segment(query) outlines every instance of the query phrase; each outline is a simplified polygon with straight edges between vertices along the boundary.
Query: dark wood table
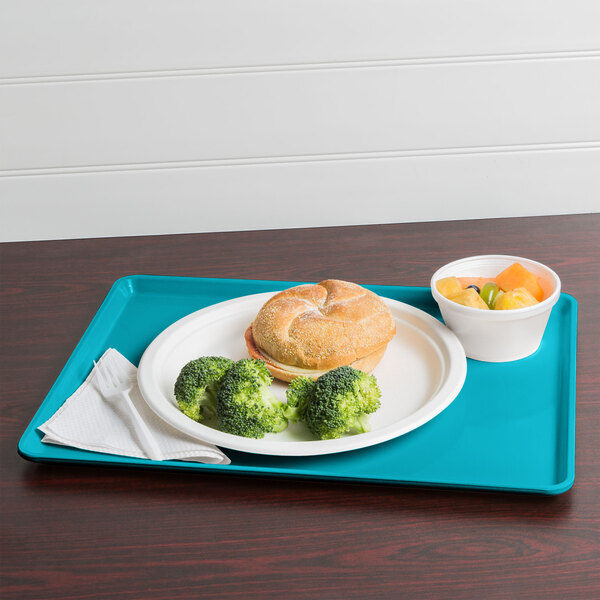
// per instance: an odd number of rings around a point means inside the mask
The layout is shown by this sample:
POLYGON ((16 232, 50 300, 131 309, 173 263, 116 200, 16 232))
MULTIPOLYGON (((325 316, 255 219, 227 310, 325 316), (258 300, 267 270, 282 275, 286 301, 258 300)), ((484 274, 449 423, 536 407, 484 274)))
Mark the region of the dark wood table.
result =
POLYGON ((311 598, 352 599, 389 598, 599 599, 600 595, 600 214, 567 216, 294 230, 16 243, 0 244, 2 277, 1 343, 1 517, 2 521, 1 598, 55 599, 311 598), (387 486, 76 465, 34 464, 17 455, 17 442, 116 278, 128 274, 146 274, 311 281, 332 277, 368 284, 427 285, 434 268, 462 255, 508 253, 534 258, 553 267, 562 278, 564 290, 579 299, 577 390, 576 473, 573 489, 558 496, 549 496, 387 486))

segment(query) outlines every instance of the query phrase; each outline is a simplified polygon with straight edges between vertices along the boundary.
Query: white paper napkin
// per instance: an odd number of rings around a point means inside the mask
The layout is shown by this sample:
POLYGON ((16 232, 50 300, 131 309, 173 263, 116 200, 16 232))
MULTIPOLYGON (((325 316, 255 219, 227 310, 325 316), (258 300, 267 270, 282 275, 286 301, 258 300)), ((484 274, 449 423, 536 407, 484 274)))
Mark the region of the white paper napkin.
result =
MULTIPOLYGON (((69 446, 99 452, 131 457, 148 458, 136 435, 134 422, 129 416, 128 411, 113 401, 106 401, 102 396, 97 385, 98 370, 105 368, 107 359, 118 364, 119 368, 135 377, 136 367, 116 350, 111 348, 105 352, 82 385, 70 396, 56 413, 38 429, 44 433, 42 442, 69 446)), ((162 460, 178 460, 217 464, 230 464, 228 457, 215 446, 201 441, 182 433, 163 421, 147 406, 135 382, 129 396, 155 439, 162 455, 162 460)))

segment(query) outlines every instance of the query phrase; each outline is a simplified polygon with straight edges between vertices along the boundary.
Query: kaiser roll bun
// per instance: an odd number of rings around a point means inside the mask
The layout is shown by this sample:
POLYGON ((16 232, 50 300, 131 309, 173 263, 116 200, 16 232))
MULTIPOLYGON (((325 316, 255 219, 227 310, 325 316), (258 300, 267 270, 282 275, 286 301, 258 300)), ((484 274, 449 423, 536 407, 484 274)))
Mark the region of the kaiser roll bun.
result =
POLYGON ((381 359, 388 344, 395 334, 395 322, 387 305, 373 292, 353 283, 339 280, 329 279, 316 284, 299 285, 277 293, 265 303, 246 332, 245 337, 248 350, 252 357, 264 360, 273 376, 284 381, 290 381, 300 375, 310 376, 314 378, 336 367, 348 365, 366 372, 372 371, 381 359))

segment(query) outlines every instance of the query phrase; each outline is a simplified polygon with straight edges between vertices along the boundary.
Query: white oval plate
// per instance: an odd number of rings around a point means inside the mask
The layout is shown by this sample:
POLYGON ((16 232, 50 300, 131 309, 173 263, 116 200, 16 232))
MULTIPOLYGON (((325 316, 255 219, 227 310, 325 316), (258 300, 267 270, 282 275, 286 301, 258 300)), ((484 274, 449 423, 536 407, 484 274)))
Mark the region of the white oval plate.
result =
MULTIPOLYGON (((284 432, 268 434, 263 439, 251 439, 222 432, 212 427, 189 419, 178 409, 173 392, 174 383, 181 369, 189 360, 208 355, 221 355, 235 360, 248 357, 243 334, 262 306, 276 291, 237 298, 204 308, 179 320, 159 334, 142 355, 138 370, 138 383, 145 400, 158 416, 178 430, 195 438, 225 448, 259 454, 290 456, 303 456, 329 454, 363 448, 395 438, 417 428, 435 417, 453 401, 462 388, 466 375, 466 357, 460 342, 450 330, 430 315, 409 305, 390 299, 382 298, 391 310, 397 324, 397 333, 390 343, 382 360, 373 372, 382 391, 381 408, 370 416, 371 432, 348 436, 333 440, 315 440, 303 423, 290 425, 284 432)), ((272 387, 276 396, 285 401, 286 384, 275 380, 272 387)))

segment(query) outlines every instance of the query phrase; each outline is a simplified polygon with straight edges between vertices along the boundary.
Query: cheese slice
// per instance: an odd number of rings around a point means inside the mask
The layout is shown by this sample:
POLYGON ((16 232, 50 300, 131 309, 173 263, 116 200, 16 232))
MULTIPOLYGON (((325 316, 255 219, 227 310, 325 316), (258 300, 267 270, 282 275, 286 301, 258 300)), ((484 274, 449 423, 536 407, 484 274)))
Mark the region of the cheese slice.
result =
POLYGON ((302 375, 310 377, 317 377, 323 374, 328 371, 320 370, 313 370, 300 367, 293 366, 282 363, 278 361, 260 349, 259 351, 266 361, 278 368, 295 374, 302 375))

